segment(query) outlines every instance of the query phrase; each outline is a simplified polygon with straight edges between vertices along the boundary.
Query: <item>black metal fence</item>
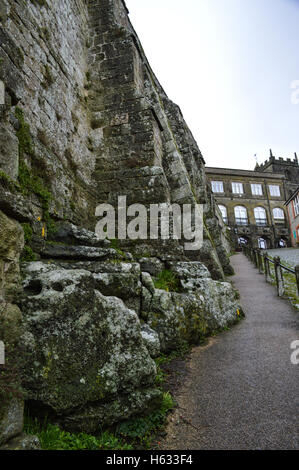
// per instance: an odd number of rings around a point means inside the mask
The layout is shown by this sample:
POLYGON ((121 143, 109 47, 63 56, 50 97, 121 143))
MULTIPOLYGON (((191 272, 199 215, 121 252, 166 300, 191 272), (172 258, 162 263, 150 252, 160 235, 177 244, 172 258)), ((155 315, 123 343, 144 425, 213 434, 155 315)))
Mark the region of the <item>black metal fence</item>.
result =
POLYGON ((274 271, 276 284, 277 288, 278 296, 283 296, 285 292, 285 286, 283 274, 283 270, 294 275, 296 280, 297 288, 297 293, 299 296, 299 264, 292 269, 282 264, 281 263, 280 257, 269 258, 268 253, 259 249, 255 249, 249 246, 243 246, 243 252, 256 266, 259 270, 260 273, 264 273, 267 281, 271 283, 272 279, 271 277, 270 264, 271 262, 274 266, 274 271))

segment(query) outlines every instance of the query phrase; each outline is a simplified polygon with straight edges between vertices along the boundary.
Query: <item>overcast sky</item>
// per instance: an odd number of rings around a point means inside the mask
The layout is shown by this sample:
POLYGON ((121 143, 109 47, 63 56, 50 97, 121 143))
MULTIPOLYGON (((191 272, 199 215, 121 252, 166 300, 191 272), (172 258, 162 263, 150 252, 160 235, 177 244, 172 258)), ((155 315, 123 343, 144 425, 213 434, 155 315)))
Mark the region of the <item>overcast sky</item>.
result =
POLYGON ((130 18, 142 42, 146 54, 155 73, 170 99, 179 105, 206 161, 207 166, 253 169, 255 165, 254 153, 260 163, 268 158, 270 147, 276 157, 293 157, 296 150, 299 157, 299 104, 292 104, 292 82, 299 81, 299 0, 125 0, 130 12, 130 18))

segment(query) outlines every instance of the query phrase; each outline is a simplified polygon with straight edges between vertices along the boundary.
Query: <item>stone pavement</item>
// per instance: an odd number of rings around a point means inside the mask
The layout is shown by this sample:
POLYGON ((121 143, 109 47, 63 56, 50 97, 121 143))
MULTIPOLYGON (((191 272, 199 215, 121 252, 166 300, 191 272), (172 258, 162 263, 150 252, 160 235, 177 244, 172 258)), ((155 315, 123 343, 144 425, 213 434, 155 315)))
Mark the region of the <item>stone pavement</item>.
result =
POLYGON ((283 262, 284 259, 288 264, 289 264, 294 267, 295 265, 299 265, 299 248, 285 248, 281 249, 277 249, 267 250, 268 254, 272 257, 279 256, 283 262))
POLYGON ((291 342, 299 338, 299 316, 287 301, 277 297, 275 288, 265 282, 264 278, 242 253, 232 256, 232 261, 236 274, 232 279, 241 296, 241 302, 247 317, 230 330, 210 339, 207 345, 194 348, 190 360, 188 377, 175 396, 179 406, 170 418, 167 437, 161 444, 161 448, 178 450, 213 449, 298 449, 298 377, 299 365, 292 365, 290 358, 292 351, 290 347, 291 342))

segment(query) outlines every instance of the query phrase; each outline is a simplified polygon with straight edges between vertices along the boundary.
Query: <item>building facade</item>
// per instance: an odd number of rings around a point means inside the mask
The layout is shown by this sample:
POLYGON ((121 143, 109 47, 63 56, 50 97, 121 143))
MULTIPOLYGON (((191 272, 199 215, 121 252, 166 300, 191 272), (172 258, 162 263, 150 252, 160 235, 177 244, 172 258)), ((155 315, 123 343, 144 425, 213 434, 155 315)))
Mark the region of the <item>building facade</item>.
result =
POLYGON ((233 169, 206 167, 206 173, 224 220, 232 232, 236 245, 247 244, 265 249, 287 246, 291 246, 291 236, 288 216, 285 203, 298 185, 299 179, 299 169, 297 155, 293 161, 289 160, 276 159, 270 150, 270 159, 262 165, 257 165, 254 171, 233 169))
POLYGON ((299 247, 299 185, 294 192, 286 202, 285 204, 286 206, 289 220, 291 233, 291 242, 293 247, 299 247))
POLYGON ((299 183, 299 171, 298 158, 296 153, 294 154, 295 156, 292 161, 289 157, 285 160, 282 158, 275 158, 271 150, 270 151, 270 158, 260 165, 256 164, 255 171, 266 173, 280 174, 284 174, 285 178, 285 184, 286 200, 293 194, 297 187, 299 183))

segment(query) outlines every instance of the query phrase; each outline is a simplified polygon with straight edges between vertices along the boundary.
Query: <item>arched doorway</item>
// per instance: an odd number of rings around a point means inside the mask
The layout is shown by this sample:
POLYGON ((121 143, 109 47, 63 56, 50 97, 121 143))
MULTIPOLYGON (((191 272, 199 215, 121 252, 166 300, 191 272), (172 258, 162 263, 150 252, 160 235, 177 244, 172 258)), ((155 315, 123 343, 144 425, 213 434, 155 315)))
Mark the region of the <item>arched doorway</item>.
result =
POLYGON ((267 244, 267 240, 265 238, 261 237, 259 237, 258 240, 258 245, 260 249, 266 249, 268 248, 267 244))
POLYGON ((246 246, 248 246, 249 242, 249 239, 245 236, 242 235, 238 237, 238 250, 236 251, 242 251, 242 248, 246 246))

